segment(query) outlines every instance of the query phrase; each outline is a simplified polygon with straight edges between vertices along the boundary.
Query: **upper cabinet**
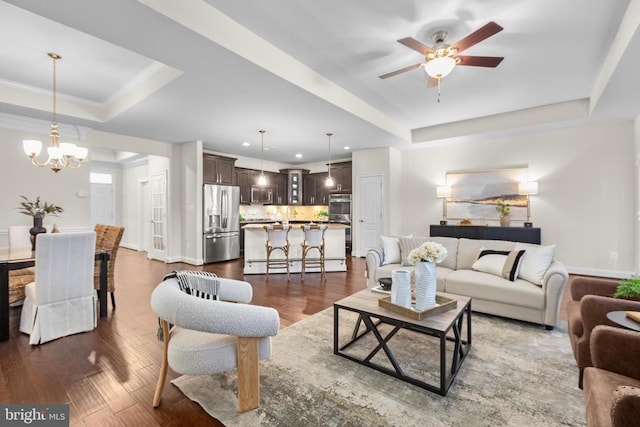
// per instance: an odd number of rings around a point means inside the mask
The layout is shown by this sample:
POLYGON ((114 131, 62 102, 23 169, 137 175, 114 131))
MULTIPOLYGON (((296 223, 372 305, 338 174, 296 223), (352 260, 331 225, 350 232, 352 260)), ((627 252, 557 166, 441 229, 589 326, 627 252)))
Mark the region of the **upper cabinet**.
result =
POLYGON ((249 169, 235 168, 236 182, 240 189, 240 204, 251 204, 251 197, 252 175, 253 171, 249 169))
POLYGON ((344 162, 342 163, 336 163, 331 165, 331 175, 334 181, 334 187, 330 190, 334 192, 351 193, 352 191, 352 162, 344 162))
POLYGON ((321 173, 316 173, 305 175, 303 177, 303 201, 305 205, 328 205, 328 200, 329 188, 326 187, 325 182, 328 175, 325 171, 321 173))
POLYGON ((207 154, 203 154, 203 182, 206 184, 218 184, 231 185, 235 184, 234 178, 235 176, 235 160, 237 159, 207 154))

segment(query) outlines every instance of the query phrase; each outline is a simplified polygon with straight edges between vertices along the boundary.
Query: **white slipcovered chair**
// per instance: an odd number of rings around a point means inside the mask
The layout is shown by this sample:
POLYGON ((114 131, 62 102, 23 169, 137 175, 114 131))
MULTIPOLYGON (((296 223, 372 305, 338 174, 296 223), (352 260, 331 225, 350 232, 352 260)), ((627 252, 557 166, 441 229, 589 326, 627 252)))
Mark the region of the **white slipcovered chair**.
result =
POLYGON ((46 234, 39 234, 36 250, 36 280, 25 287, 26 296, 21 313, 20 331, 30 335, 30 345, 39 344, 65 336, 95 329, 97 321, 96 304, 93 288, 94 256, 96 234, 92 231, 87 232, 46 234))
POLYGON ((164 343, 163 360, 153 403, 154 408, 159 406, 166 378, 168 367, 180 374, 205 375, 238 369, 238 411, 243 412, 260 406, 259 360, 269 359, 271 353, 271 337, 277 335, 279 328, 279 317, 276 309, 246 304, 252 299, 252 287, 248 282, 222 278, 198 278, 202 281, 210 281, 209 289, 216 289, 217 300, 192 295, 182 290, 177 279, 170 277, 159 284, 152 293, 151 304, 153 311, 159 316, 164 343))

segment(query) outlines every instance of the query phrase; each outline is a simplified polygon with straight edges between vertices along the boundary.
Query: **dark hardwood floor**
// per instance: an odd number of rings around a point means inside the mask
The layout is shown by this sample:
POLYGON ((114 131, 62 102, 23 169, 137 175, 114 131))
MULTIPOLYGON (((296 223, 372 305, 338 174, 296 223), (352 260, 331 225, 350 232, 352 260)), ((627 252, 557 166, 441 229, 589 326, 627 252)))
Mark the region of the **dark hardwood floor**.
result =
MULTIPOLYGON (((116 311, 109 308, 108 317, 99 319, 98 326, 94 331, 66 337, 38 346, 29 346, 27 335, 19 333, 20 307, 11 308, 11 339, 0 343, 0 403, 69 403, 71 426, 221 426, 195 403, 186 398, 172 385, 166 384, 160 408, 154 409, 152 403, 161 360, 161 342, 156 340, 157 320, 150 307, 150 294, 166 273, 180 269, 203 269, 185 264, 166 264, 145 259, 147 254, 121 248, 118 253, 116 268, 116 311)), ((290 283, 286 281, 286 275, 271 274, 269 282, 265 282, 265 275, 242 275, 242 260, 207 265, 204 269, 225 277, 246 280, 252 284, 254 292, 253 304, 275 307, 279 312, 282 328, 331 306, 336 301, 366 287, 364 276, 365 259, 348 258, 348 272, 327 273, 327 282, 321 283, 319 274, 306 274, 304 284, 300 284, 300 274, 292 274, 290 283)), ((168 381, 178 376, 170 371, 168 381)))

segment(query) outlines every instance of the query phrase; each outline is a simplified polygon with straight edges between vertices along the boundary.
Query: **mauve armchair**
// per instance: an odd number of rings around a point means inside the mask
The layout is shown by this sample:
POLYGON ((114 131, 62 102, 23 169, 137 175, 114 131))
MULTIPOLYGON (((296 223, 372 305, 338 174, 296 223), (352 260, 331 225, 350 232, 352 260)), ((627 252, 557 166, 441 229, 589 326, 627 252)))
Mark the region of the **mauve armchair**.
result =
POLYGON ((579 387, 582 388, 584 368, 593 366, 591 357, 590 346, 591 333, 596 326, 603 325, 618 327, 618 325, 608 319, 606 315, 612 311, 640 311, 640 302, 614 298, 612 296, 620 280, 602 278, 586 277, 577 277, 571 283, 571 299, 568 303, 567 307, 569 336, 574 356, 579 369, 579 387))
POLYGON ((593 361, 593 367, 586 368, 584 374, 584 394, 586 409, 587 427, 630 427, 640 425, 640 365, 638 359, 640 352, 640 333, 630 330, 600 325, 596 327, 591 333, 591 357, 593 361))

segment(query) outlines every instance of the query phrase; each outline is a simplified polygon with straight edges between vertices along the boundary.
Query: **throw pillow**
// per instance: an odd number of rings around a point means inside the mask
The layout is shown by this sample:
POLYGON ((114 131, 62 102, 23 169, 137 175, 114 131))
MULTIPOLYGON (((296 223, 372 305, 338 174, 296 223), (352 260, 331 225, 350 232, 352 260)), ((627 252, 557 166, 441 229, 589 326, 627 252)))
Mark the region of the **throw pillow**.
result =
POLYGON ((429 240, 429 238, 425 237, 413 237, 410 236, 406 237, 402 237, 399 239, 401 256, 401 262, 402 266, 409 266, 408 260, 408 256, 411 251, 429 240))
POLYGON ((521 261, 525 252, 524 250, 505 251, 491 250, 481 248, 479 252, 478 259, 471 267, 475 270, 491 274, 502 277, 510 281, 515 281, 520 267, 521 261))
POLYGON ((393 237, 381 236, 381 240, 384 257, 382 265, 392 264, 401 262, 401 255, 399 243, 399 239, 397 237, 393 237))
POLYGON ((546 272, 553 261, 556 245, 547 246, 533 247, 521 245, 516 245, 516 250, 526 250, 518 275, 521 278, 542 287, 542 280, 546 272))
POLYGON ((478 255, 478 259, 472 264, 472 269, 478 271, 483 272, 501 277, 507 256, 509 252, 505 251, 488 250, 484 248, 481 248, 478 255))
POLYGON ((512 250, 506 257, 502 272, 502 277, 510 281, 515 281, 518 276, 518 273, 520 269, 521 263, 525 253, 525 250, 512 250))

